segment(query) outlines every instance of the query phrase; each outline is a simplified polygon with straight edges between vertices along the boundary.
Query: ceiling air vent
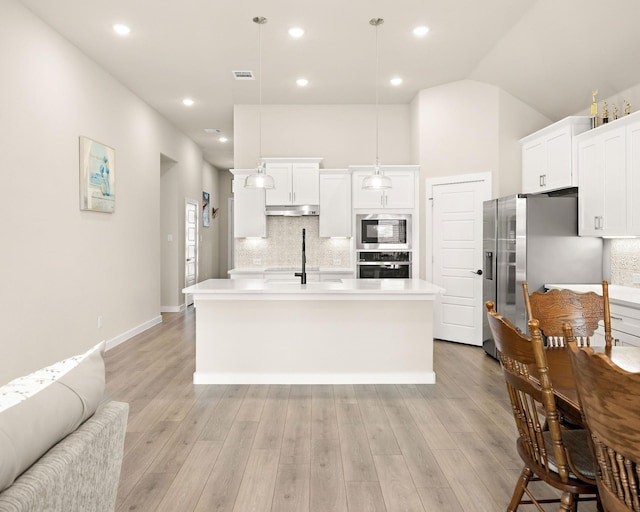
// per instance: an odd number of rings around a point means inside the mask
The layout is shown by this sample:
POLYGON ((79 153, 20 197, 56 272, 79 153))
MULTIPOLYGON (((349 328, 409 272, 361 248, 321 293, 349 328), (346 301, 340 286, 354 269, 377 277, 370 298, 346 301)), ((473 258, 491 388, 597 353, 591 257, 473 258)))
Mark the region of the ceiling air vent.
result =
POLYGON ((233 71, 233 74, 236 80, 254 80, 255 78, 252 71, 248 70, 244 70, 246 71, 233 71))

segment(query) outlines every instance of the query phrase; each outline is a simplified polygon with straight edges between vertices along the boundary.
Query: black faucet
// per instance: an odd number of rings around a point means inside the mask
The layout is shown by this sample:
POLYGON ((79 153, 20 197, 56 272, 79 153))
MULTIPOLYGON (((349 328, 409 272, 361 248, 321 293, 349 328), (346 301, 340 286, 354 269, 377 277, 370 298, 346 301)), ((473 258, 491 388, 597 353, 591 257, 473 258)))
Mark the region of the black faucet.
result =
POLYGON ((301 284, 307 284, 306 261, 306 247, 305 242, 306 234, 306 230, 304 227, 302 230, 302 266, 301 271, 294 274, 297 277, 301 277, 301 284))

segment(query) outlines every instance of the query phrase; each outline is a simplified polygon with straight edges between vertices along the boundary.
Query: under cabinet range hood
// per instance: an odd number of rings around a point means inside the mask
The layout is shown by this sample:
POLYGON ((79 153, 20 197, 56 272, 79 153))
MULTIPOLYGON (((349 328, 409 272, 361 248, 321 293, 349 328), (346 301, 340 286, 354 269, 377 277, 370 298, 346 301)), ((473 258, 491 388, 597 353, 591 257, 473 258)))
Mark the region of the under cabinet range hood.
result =
POLYGON ((271 205, 265 207, 265 215, 270 216, 319 216, 319 205, 298 205, 294 206, 284 205, 271 205))

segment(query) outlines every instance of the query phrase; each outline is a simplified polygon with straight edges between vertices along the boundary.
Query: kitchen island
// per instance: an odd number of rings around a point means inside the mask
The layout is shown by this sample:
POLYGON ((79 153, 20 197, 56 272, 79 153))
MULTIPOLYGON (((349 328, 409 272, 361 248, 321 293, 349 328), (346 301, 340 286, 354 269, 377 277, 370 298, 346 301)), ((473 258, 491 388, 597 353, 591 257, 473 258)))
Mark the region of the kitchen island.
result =
POLYGON ((196 308, 196 366, 194 376, 194 384, 308 384, 387 383, 436 383, 433 368, 433 302, 443 289, 425 281, 417 279, 346 279, 335 282, 313 282, 303 285, 298 282, 277 282, 258 279, 211 279, 184 289, 184 293, 193 294, 196 308))

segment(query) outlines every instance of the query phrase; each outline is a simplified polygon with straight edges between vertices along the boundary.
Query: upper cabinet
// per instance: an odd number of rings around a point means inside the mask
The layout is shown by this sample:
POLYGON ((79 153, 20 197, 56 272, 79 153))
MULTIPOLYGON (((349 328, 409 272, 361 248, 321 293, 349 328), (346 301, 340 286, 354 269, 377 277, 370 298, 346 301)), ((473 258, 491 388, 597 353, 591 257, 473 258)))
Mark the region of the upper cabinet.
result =
POLYGON ((578 180, 574 165, 575 159, 575 149, 573 143, 573 137, 590 129, 592 118, 588 116, 571 116, 544 128, 520 140, 522 147, 522 185, 523 193, 537 193, 578 186, 578 180))
POLYGON ((322 158, 264 158, 266 165, 266 172, 275 179, 275 188, 266 191, 266 205, 319 205, 319 165, 322 158))
POLYGON ((262 189, 250 189, 244 187, 245 180, 248 175, 254 173, 256 169, 244 170, 231 169, 233 175, 232 188, 234 199, 234 238, 255 237, 266 237, 265 196, 265 191, 262 189))
POLYGON ((577 166, 579 177, 579 234, 583 236, 640 236, 640 206, 634 206, 633 198, 640 194, 640 111, 599 127, 581 135, 576 138, 577 154, 577 166))
POLYGON ((382 166, 381 169, 383 174, 391 179, 392 185, 391 189, 377 190, 362 189, 362 181, 373 172, 373 166, 356 166, 350 167, 353 171, 353 207, 357 209, 414 209, 416 202, 417 183, 419 167, 408 165, 404 166, 382 166))
POLYGON ((320 171, 320 200, 319 233, 319 237, 351 237, 352 233, 351 224, 352 219, 351 214, 351 174, 345 169, 336 169, 334 170, 324 169, 320 171))

